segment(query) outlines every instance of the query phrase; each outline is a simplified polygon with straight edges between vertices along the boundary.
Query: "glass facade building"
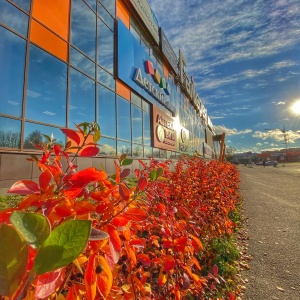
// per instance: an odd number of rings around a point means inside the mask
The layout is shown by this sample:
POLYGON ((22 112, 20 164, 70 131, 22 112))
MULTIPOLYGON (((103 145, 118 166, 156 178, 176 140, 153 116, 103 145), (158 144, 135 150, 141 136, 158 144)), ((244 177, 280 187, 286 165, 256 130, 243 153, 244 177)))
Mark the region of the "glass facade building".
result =
MULTIPOLYGON (((208 137, 215 134, 211 123, 201 100, 196 106, 192 97, 179 77, 183 70, 178 62, 174 65, 174 53, 168 54, 165 49, 169 44, 165 43, 154 15, 146 0, 141 1, 127 0, 0 0, 0 158, 16 155, 26 154, 34 152, 32 144, 43 140, 42 134, 53 135, 60 143, 65 144, 65 137, 59 129, 67 127, 75 129, 77 123, 96 121, 101 127, 100 157, 111 158, 124 153, 135 158, 144 159, 150 156, 161 158, 177 157, 182 153, 192 153, 196 151, 206 157, 213 156, 213 144, 208 137), (151 15, 142 15, 145 9, 150 9, 151 15), (204 150, 211 147, 211 152, 204 150), (159 136, 160 130, 164 136, 159 136)), ((5 179, 2 162, 0 181, 5 179)))

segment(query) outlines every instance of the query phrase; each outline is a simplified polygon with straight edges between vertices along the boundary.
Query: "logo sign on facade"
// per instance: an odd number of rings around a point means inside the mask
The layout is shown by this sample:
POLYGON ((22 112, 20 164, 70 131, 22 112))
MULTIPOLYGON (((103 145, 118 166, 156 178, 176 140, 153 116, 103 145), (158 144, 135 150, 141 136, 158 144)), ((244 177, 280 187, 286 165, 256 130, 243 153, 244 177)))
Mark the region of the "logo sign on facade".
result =
POLYGON ((178 72, 178 60, 176 55, 166 36, 163 31, 161 27, 160 29, 160 37, 161 49, 163 53, 169 62, 173 69, 177 76, 178 72))
POLYGON ((185 93, 189 98, 196 111, 199 112, 201 107, 201 102, 200 98, 196 92, 195 89, 194 79, 193 77, 189 78, 188 74, 185 71, 186 62, 184 57, 181 51, 179 49, 179 66, 180 82, 182 86, 185 93))
POLYGON ((176 149, 176 131, 174 127, 174 120, 169 116, 162 111, 157 108, 158 107, 153 106, 153 131, 152 131, 154 135, 153 141, 153 145, 154 147, 163 149, 167 150, 171 150, 175 151, 176 149))
POLYGON ((181 152, 189 152, 189 131, 180 125, 177 124, 177 150, 181 152))
POLYGON ((159 43, 159 29, 157 20, 154 14, 149 5, 147 0, 130 0, 131 3, 145 24, 151 34, 155 40, 158 45, 159 43))

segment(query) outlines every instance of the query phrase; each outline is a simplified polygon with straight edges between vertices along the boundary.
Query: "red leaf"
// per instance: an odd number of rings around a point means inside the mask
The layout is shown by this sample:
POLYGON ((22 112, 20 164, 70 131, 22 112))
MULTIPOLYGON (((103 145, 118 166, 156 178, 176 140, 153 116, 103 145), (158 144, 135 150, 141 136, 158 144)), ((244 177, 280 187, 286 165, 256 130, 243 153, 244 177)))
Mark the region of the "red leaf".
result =
POLYGON ((121 179, 125 178, 129 175, 130 175, 131 170, 128 168, 125 169, 121 172, 120 177, 121 179))
POLYGON ((108 225, 108 233, 110 237, 110 241, 112 244, 114 248, 117 252, 120 252, 121 250, 122 242, 117 231, 113 225, 108 225))
POLYGON ((43 274, 39 276, 38 277, 35 289, 35 297, 36 299, 41 298, 45 298, 54 293, 57 288, 63 283, 65 275, 65 268, 62 268, 57 270, 43 274))
POLYGON ((76 211, 77 215, 88 214, 86 213, 94 212, 95 210, 95 206, 93 204, 86 200, 82 200, 82 201, 77 202, 76 201, 74 210, 76 211))
POLYGON ((117 184, 120 182, 120 167, 115 160, 114 162, 116 169, 116 179, 115 180, 117 184))
POLYGON ((23 180, 16 182, 8 191, 8 193, 13 193, 21 195, 28 195, 41 192, 40 191, 40 188, 37 183, 34 182, 30 180, 23 180))
POLYGON ((107 174, 103 171, 98 170, 93 167, 91 167, 84 170, 78 172, 71 177, 70 180, 73 184, 78 185, 76 184, 82 185, 86 185, 92 182, 97 181, 102 181, 106 179, 107 178, 107 174))
POLYGON ((61 129, 61 130, 65 135, 66 133, 66 136, 74 141, 75 141, 75 142, 78 146, 80 143, 80 137, 77 133, 77 132, 71 129, 68 129, 64 128, 66 129, 61 129))
POLYGON ((165 205, 161 203, 160 202, 157 206, 157 209, 160 211, 158 212, 165 213, 166 209, 165 205))
POLYGON ((121 216, 119 216, 115 217, 112 221, 112 224, 115 226, 124 226, 128 224, 129 220, 121 216))
POLYGON ((230 300, 236 300, 236 297, 231 293, 233 292, 229 292, 228 295, 230 300))
POLYGON ((138 183, 138 187, 140 191, 141 189, 141 191, 145 189, 147 185, 148 184, 147 179, 146 177, 143 177, 139 178, 138 183))
POLYGON ((44 171, 39 177, 39 184, 41 189, 44 190, 47 188, 52 178, 52 175, 50 171, 48 170, 44 171))
POLYGON ((187 238, 185 237, 179 237, 181 238, 176 238, 174 242, 175 246, 177 251, 181 251, 183 252, 187 242, 187 238))
POLYGON ((173 257, 171 255, 167 255, 163 257, 164 265, 164 269, 162 270, 167 271, 169 271, 173 269, 174 269, 175 265, 175 261, 173 257))
POLYGON ((87 266, 84 277, 84 281, 86 288, 87 295, 88 299, 94 299, 96 295, 96 281, 95 262, 95 257, 96 253, 92 253, 89 257, 87 264, 87 266))
POLYGON ((70 199, 74 199, 76 197, 81 193, 82 189, 82 187, 73 187, 67 190, 63 191, 63 195, 68 198, 70 199))
POLYGON ((151 265, 151 261, 148 255, 141 253, 143 254, 139 254, 138 253, 137 258, 143 265, 149 266, 151 265))
POLYGON ((16 208, 9 208, 7 209, 6 209, 2 211, 0 211, 0 224, 5 223, 10 223, 10 221, 9 220, 12 213, 12 212, 16 210, 16 208))
POLYGON ((87 147, 83 149, 79 154, 81 156, 86 157, 90 157, 95 156, 99 153, 100 149, 97 147, 87 147))
POLYGON ((213 268, 213 275, 217 275, 218 273, 218 269, 217 265, 214 265, 213 268))
POLYGON ((125 200, 129 200, 130 196, 130 191, 128 187, 125 185, 127 184, 121 183, 119 185, 119 193, 121 197, 125 200))
POLYGON ((148 214, 143 209, 137 208, 132 208, 128 210, 122 215, 126 218, 132 221, 138 222, 146 220, 148 218, 148 214))

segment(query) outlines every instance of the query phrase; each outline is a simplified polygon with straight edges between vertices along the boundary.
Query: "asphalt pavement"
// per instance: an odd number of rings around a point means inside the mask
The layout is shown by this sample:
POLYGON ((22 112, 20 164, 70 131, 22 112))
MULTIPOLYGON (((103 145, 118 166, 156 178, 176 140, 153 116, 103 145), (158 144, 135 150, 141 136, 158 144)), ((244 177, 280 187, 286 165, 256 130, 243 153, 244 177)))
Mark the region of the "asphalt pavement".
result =
POLYGON ((249 262, 250 270, 244 271, 242 275, 245 282, 246 289, 242 298, 244 300, 300 300, 300 163, 292 163, 282 166, 282 162, 277 168, 270 166, 255 166, 249 167, 242 165, 238 166, 241 181, 240 186, 240 194, 244 198, 243 203, 245 222, 245 228, 249 237, 247 244, 247 254, 254 258, 249 262))

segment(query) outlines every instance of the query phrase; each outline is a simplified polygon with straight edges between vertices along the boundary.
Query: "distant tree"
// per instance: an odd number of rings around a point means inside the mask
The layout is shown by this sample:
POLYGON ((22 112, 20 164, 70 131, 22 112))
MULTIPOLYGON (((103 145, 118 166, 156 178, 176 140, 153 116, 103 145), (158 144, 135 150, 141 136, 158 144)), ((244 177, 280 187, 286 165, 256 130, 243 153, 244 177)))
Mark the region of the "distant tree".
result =
POLYGON ((36 131, 31 132, 27 137, 24 142, 24 148, 29 149, 35 149, 34 144, 39 144, 43 141, 43 137, 40 131, 38 130, 34 130, 36 131))
POLYGON ((20 134, 19 132, 7 131, 0 130, 0 147, 5 148, 20 148, 20 134))

